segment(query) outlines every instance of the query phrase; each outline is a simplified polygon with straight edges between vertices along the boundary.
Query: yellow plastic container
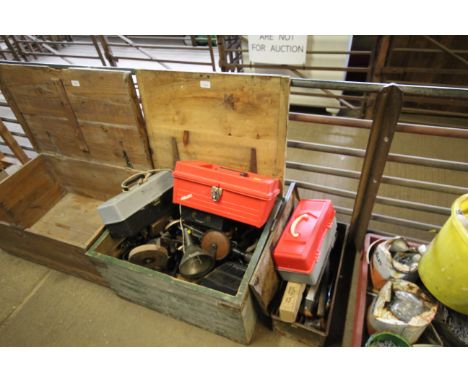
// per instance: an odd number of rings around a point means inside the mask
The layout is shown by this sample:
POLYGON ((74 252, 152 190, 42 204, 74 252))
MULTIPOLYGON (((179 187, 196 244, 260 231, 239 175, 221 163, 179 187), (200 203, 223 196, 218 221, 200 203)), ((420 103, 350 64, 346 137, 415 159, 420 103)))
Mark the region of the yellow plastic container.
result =
POLYGON ((424 284, 428 289, 440 302, 454 310, 464 314, 468 314, 468 193, 457 199, 452 205, 451 216, 431 243, 426 253, 422 258, 419 265, 419 274, 424 284))

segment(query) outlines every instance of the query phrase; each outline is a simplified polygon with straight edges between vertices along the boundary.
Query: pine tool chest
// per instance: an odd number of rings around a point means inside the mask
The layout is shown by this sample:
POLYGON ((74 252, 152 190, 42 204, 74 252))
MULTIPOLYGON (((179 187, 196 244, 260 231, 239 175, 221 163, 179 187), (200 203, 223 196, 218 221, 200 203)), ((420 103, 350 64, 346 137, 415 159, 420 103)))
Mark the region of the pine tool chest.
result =
MULTIPOLYGON (((139 104, 132 74, 124 70, 68 69, 0 64, 0 84, 2 91, 39 155, 0 183, 0 247, 10 253, 108 286, 120 296, 242 343, 249 343, 254 333, 257 317, 255 305, 266 313, 280 283, 271 259, 272 249, 289 218, 293 185, 283 190, 288 112, 289 78, 276 76, 186 73, 166 71, 136 70, 136 78, 143 108, 139 104), (254 220, 242 221, 242 216, 228 215, 173 201, 172 191, 162 187, 158 203, 173 205, 167 210, 155 204, 147 210, 131 197, 142 192, 142 187, 161 171, 172 171, 178 163, 201 162, 210 164, 241 181, 272 180, 257 199, 250 194, 241 194, 263 207, 262 214, 252 214, 254 220), (163 248, 170 237, 163 237, 133 248, 126 239, 141 240, 141 232, 162 231, 182 231, 182 247, 186 250, 176 273, 171 273, 171 251, 163 248), (138 223, 155 213, 165 213, 176 222, 161 219, 138 233, 138 223), (177 223, 177 218, 186 223, 186 227, 177 223), (123 191, 131 194, 118 197, 123 191)), ((229 200, 229 182, 216 197, 220 203, 229 200)))
POLYGON ((257 320, 255 304, 263 305, 268 304, 278 283, 270 256, 272 233, 282 229, 286 219, 281 219, 293 191, 286 192, 284 198, 280 193, 284 177, 289 84, 288 78, 264 76, 137 71, 137 76, 155 168, 174 169, 173 201, 176 210, 159 229, 160 237, 150 240, 153 252, 144 243, 128 252, 128 240, 113 237, 105 229, 87 252, 103 277, 117 294, 127 299, 242 343, 249 343, 253 336, 257 320), (244 203, 265 203, 263 213, 250 215, 253 219, 245 221, 245 215, 240 214, 244 203), (240 201, 237 214, 227 207, 232 197, 246 198, 240 201), (258 182, 266 189, 256 198, 255 189, 246 191, 251 182, 258 182), (178 254, 171 246, 170 241, 175 241, 174 248, 184 248, 178 267, 171 264, 178 254), (183 237, 182 242, 176 242, 176 232, 183 237), (254 240, 245 245, 241 242, 248 237, 254 240))
POLYGON ((103 225, 97 211, 97 206, 119 192, 121 181, 140 170, 153 168, 141 111, 138 106, 130 73, 121 71, 90 70, 84 69, 53 69, 45 67, 10 65, 0 65, 0 87, 23 129, 39 155, 27 163, 18 171, 0 183, 0 247, 8 252, 61 271, 70 273, 103 284, 107 284, 85 253, 88 246, 103 225))

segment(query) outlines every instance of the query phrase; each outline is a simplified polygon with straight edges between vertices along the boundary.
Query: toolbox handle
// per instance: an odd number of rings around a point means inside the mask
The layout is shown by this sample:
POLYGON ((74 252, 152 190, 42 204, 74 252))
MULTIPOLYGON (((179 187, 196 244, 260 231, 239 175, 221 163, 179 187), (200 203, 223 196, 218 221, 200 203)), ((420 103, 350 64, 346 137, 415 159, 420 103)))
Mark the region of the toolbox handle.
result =
POLYGON ((312 212, 307 212, 297 217, 296 218, 291 225, 290 230, 290 234, 295 238, 299 237, 300 233, 296 232, 296 228, 299 223, 303 220, 308 220, 309 216, 310 215, 314 217, 316 216, 311 213, 312 212))
POLYGON ((121 188, 124 192, 128 191, 133 187, 136 185, 140 185, 146 182, 149 177, 162 170, 151 170, 147 171, 139 172, 125 179, 121 184, 121 188))
POLYGON ((220 166, 219 169, 229 171, 238 173, 239 175, 243 177, 247 177, 249 176, 248 172, 244 172, 236 169, 227 168, 227 167, 220 166))

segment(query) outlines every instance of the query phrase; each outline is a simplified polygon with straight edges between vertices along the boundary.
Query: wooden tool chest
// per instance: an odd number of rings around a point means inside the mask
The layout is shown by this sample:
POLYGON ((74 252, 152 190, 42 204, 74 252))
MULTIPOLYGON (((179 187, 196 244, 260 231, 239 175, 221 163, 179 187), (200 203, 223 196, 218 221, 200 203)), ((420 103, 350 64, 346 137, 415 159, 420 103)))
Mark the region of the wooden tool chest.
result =
MULTIPOLYGON (((288 104, 288 79, 279 77, 142 71, 137 74, 155 166, 161 168, 173 168, 176 160, 199 160, 245 171, 254 171, 283 180, 288 104)), ((293 186, 285 197, 279 199, 264 229, 240 286, 237 295, 233 296, 141 267, 115 258, 116 243, 105 231, 87 253, 98 266, 99 271, 117 293, 126 298, 232 339, 242 343, 249 343, 252 338, 257 320, 252 295, 249 291, 249 282, 253 282, 252 288, 263 306, 274 296, 267 288, 273 274, 274 282, 278 282, 271 262, 269 250, 272 245, 270 231, 281 230, 286 221, 280 217, 289 210, 293 186)), ((277 286, 270 285, 273 291, 277 286)))
POLYGON ((143 119, 137 103, 131 76, 128 72, 78 69, 65 69, 59 70, 43 67, 8 65, 0 65, 0 85, 5 96, 39 155, 25 165, 17 172, 0 183, 0 247, 11 253, 56 269, 76 275, 101 284, 106 284, 89 259, 84 256, 85 250, 102 225, 96 210, 97 205, 119 192, 121 181, 139 169, 151 169, 152 165, 143 119))
POLYGON ((122 260, 116 257, 118 253, 117 248, 119 241, 111 238, 107 230, 103 233, 90 249, 87 254, 98 267, 99 272, 117 294, 127 299, 203 328, 247 345, 252 339, 257 321, 257 317, 254 300, 249 290, 249 283, 254 280, 255 287, 260 287, 256 274, 264 274, 270 271, 261 261, 262 257, 269 256, 269 248, 273 244, 269 239, 271 230, 282 230, 283 226, 281 217, 284 212, 284 207, 290 198, 291 191, 283 198, 279 198, 270 218, 265 226, 254 253, 245 273, 237 294, 234 296, 193 283, 122 260))
POLYGON ((8 252, 87 279, 108 285, 121 296, 246 344, 252 339, 257 319, 254 304, 266 313, 279 283, 270 254, 292 210, 292 187, 277 202, 260 238, 236 296, 223 293, 160 273, 113 257, 114 243, 102 226, 96 210, 98 204, 120 192, 120 183, 135 171, 156 168, 173 168, 177 160, 199 160, 245 171, 250 171, 284 180, 289 87, 289 78, 275 76, 208 74, 142 70, 137 72, 137 81, 145 118, 142 114, 130 73, 125 71, 74 69, 56 69, 28 66, 0 65, 0 85, 21 124, 40 155, 0 184, 0 246, 8 252))

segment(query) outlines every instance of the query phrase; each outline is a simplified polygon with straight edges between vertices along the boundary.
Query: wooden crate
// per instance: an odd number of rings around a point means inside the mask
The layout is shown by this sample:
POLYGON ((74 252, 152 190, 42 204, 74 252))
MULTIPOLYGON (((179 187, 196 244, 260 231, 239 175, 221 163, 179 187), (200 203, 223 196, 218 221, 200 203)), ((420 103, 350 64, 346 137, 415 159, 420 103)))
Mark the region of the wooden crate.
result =
POLYGON ((340 347, 344 328, 344 324, 347 295, 346 291, 349 287, 349 277, 343 275, 344 272, 343 265, 347 235, 347 225, 338 222, 337 231, 337 237, 333 248, 330 254, 330 264, 331 274, 334 279, 333 284, 333 290, 330 308, 327 315, 324 329, 322 330, 307 326, 298 322, 294 323, 287 323, 280 320, 278 312, 279 303, 284 291, 285 283, 280 287, 278 295, 273 304, 273 311, 272 315, 273 330, 281 334, 294 339, 310 346, 322 346, 328 344, 340 347))
POLYGON ((0 65, 0 84, 2 91, 34 146, 40 155, 0 183, 0 247, 8 252, 56 269, 76 275, 98 283, 106 284, 91 262, 84 254, 90 242, 103 227, 96 210, 97 205, 120 192, 120 183, 138 169, 151 169, 152 165, 146 132, 140 109, 136 101, 134 86, 130 73, 119 71, 64 69, 60 70, 43 67, 8 65, 0 65))
POLYGON ((264 228, 258 243, 236 295, 234 296, 136 265, 118 258, 120 240, 113 240, 106 229, 89 250, 87 254, 97 266, 99 271, 112 289, 119 295, 129 300, 169 315, 247 345, 252 339, 257 321, 257 316, 254 304, 269 304, 279 283, 278 276, 266 277, 273 269, 269 260, 271 251, 285 226, 292 207, 294 184, 292 184, 284 197, 279 197, 270 217, 264 228), (254 303, 255 294, 249 292, 249 286, 259 292, 260 299, 254 303))
POLYGON ((265 229, 236 296, 232 296, 137 266, 113 257, 114 242, 106 232, 102 233, 95 206, 119 192, 121 180, 138 170, 153 168, 172 168, 177 159, 199 159, 242 170, 250 170, 284 180, 289 87, 289 78, 273 76, 185 73, 164 71, 137 71, 137 78, 145 115, 143 120, 130 73, 122 71, 63 69, 59 70, 41 67, 0 65, 0 86, 26 133, 41 154, 15 174, 0 183, 0 246, 9 252, 63 271, 110 285, 119 295, 243 343, 251 341, 257 319, 254 298, 265 313, 280 282, 269 255, 284 226, 292 208, 292 187, 276 206, 265 229), (83 255, 89 247, 88 256, 83 255))
MULTIPOLYGON (((137 78, 142 99, 155 166, 161 168, 172 168, 176 159, 197 159, 243 170, 253 170, 265 175, 284 178, 284 159, 286 147, 286 135, 289 82, 288 78, 262 76, 143 71, 137 71, 137 78)), ((293 185, 276 206, 263 232, 236 296, 229 295, 118 259, 116 248, 117 243, 105 231, 87 253, 109 284, 120 296, 242 343, 249 343, 253 335, 257 319, 254 307, 254 297, 262 310, 266 311, 279 283, 271 258, 270 253, 286 222, 283 217, 291 212, 293 185)))

